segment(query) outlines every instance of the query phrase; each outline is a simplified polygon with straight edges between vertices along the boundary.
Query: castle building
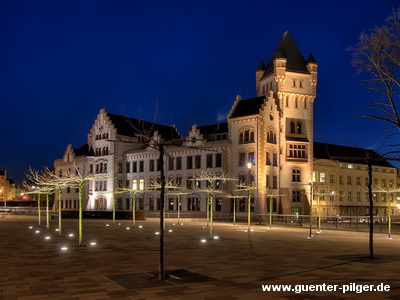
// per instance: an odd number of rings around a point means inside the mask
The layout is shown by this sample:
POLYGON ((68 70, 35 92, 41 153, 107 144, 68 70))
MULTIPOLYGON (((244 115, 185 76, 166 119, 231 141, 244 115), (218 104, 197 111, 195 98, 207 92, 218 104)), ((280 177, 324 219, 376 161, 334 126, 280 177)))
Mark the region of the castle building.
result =
MULTIPOLYGON (((313 136, 313 104, 316 96, 317 76, 317 64, 311 52, 306 60, 290 34, 285 32, 267 64, 261 60, 256 71, 256 97, 247 100, 237 96, 227 116, 227 122, 204 126, 193 125, 187 135, 182 136, 174 126, 165 126, 113 114, 101 109, 88 135, 88 143, 77 150, 68 145, 63 158, 55 161, 55 172, 61 176, 74 166, 86 174, 92 174, 92 178, 84 188, 84 208, 91 211, 109 211, 114 207, 119 211, 131 210, 133 195, 122 188, 138 191, 136 208, 149 214, 160 211, 160 191, 155 187, 161 181, 160 170, 160 153, 155 145, 161 141, 166 145, 164 158, 164 173, 168 183, 176 187, 182 187, 181 204, 176 193, 168 193, 164 199, 166 212, 175 213, 179 206, 183 213, 202 216, 206 213, 209 183, 201 179, 201 173, 206 171, 217 176, 236 177, 236 182, 218 180, 214 181, 212 208, 217 217, 229 217, 234 210, 244 215, 247 210, 247 194, 238 190, 238 186, 253 186, 250 204, 253 215, 264 216, 269 210, 269 201, 272 200, 273 213, 292 215, 309 214, 311 202, 315 211, 314 199, 318 199, 318 208, 326 215, 365 213, 367 205, 364 191, 366 176, 365 162, 356 159, 365 149, 315 143, 313 136), (238 201, 228 198, 227 193, 237 197, 238 201), (343 184, 345 179, 351 178, 351 184, 343 184), (347 150, 351 155, 346 156, 347 150)), ((372 151, 375 156, 373 163, 375 182, 390 187, 396 184, 397 170, 372 151)), ((62 192, 62 210, 76 210, 78 197, 76 189, 62 192)), ((383 192, 376 191, 378 207, 376 213, 381 215, 385 212, 383 192)), ((394 202, 393 213, 398 212, 394 202)), ((394 193, 391 199, 397 199, 394 193)))

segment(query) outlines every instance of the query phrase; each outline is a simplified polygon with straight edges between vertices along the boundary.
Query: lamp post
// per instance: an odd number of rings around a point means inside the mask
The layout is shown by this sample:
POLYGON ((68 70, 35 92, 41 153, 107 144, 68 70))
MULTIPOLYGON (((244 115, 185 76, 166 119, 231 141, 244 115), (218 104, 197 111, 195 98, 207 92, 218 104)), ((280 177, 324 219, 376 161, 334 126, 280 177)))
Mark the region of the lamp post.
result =
POLYGON ((313 183, 311 182, 309 183, 310 187, 310 219, 309 224, 310 222, 309 234, 309 238, 310 238, 314 237, 312 235, 312 222, 313 214, 312 210, 313 204, 313 183))
POLYGON ((250 232, 251 214, 251 209, 250 211, 251 203, 251 188, 250 190, 251 182, 251 170, 252 164, 250 161, 248 164, 247 162, 248 174, 248 188, 249 186, 248 193, 248 206, 247 204, 248 210, 248 232, 250 232))

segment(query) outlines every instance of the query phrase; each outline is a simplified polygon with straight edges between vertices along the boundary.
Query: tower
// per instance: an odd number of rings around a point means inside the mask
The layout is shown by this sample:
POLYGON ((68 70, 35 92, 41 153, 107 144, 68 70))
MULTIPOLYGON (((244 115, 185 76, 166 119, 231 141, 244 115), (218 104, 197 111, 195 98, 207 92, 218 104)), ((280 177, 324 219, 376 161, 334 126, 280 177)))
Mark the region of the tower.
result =
POLYGON ((254 180, 258 188, 254 196, 256 200, 256 213, 261 214, 268 212, 268 200, 273 197, 273 209, 274 213, 295 214, 305 214, 309 212, 309 200, 311 189, 313 167, 313 102, 316 96, 317 74, 317 63, 311 53, 307 62, 289 32, 285 32, 279 42, 267 64, 261 60, 256 70, 256 98, 240 100, 236 100, 228 116, 230 136, 232 143, 232 164, 231 168, 236 176, 243 179, 247 173, 245 166, 249 160, 253 165, 248 175, 254 178, 246 181, 254 180))

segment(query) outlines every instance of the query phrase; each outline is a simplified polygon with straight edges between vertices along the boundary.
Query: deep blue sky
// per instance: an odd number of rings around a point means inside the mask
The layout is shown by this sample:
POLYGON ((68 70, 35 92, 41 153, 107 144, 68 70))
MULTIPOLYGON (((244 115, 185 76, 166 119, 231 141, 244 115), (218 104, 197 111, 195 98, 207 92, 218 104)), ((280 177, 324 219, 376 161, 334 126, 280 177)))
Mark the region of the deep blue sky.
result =
POLYGON ((376 25, 381 25, 392 10, 398 7, 398 1, 289 1, 137 1, 105 0, 101 1, 56 0, 40 1, 0 0, 0 169, 6 168, 10 178, 19 182, 30 165, 37 170, 53 164, 54 159, 62 157, 68 143, 78 148, 86 142, 87 135, 101 107, 112 113, 123 114, 125 110, 130 116, 151 121, 158 101, 157 123, 175 124, 184 136, 192 124, 205 125, 225 119, 237 93, 246 98, 255 97, 255 70, 261 57, 267 62, 285 30, 290 31, 305 57, 312 51, 319 65, 319 78, 315 110, 314 140, 352 146, 377 148, 384 139, 380 130, 385 124, 357 117, 361 112, 360 107, 373 99, 373 95, 366 91, 351 64, 351 58, 344 48, 356 44, 359 33, 376 25))

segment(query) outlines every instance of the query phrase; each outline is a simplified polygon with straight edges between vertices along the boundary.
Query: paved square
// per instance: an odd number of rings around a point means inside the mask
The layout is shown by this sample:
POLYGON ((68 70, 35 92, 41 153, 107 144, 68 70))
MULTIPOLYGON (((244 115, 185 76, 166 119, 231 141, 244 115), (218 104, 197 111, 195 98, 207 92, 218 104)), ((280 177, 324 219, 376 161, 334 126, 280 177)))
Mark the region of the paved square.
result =
POLYGON ((390 240, 383 234, 375 234, 375 255, 380 259, 368 260, 368 234, 364 232, 334 231, 324 231, 308 240, 308 229, 281 227, 270 228, 263 226, 253 225, 254 232, 246 233, 247 226, 241 224, 234 226, 229 223, 214 223, 213 235, 219 238, 209 240, 209 230, 204 219, 178 225, 167 219, 165 237, 165 270, 184 270, 214 279, 209 281, 148 287, 132 284, 126 288, 105 276, 126 276, 148 272, 158 272, 159 251, 158 220, 140 221, 134 229, 128 221, 117 221, 116 226, 106 220, 84 220, 84 247, 78 247, 78 220, 64 220, 64 230, 61 238, 56 231, 57 222, 53 219, 50 232, 43 227, 38 228, 35 219, 4 219, 0 220, 0 299, 235 299, 347 299, 351 298, 368 299, 400 299, 400 236, 396 235, 390 240), (365 292, 361 293, 337 291, 279 292, 263 292, 262 285, 268 284, 315 285, 324 284, 329 285, 357 285, 364 284, 373 285, 386 284, 391 286, 390 292, 365 292), (67 250, 60 249, 67 246, 67 250))

